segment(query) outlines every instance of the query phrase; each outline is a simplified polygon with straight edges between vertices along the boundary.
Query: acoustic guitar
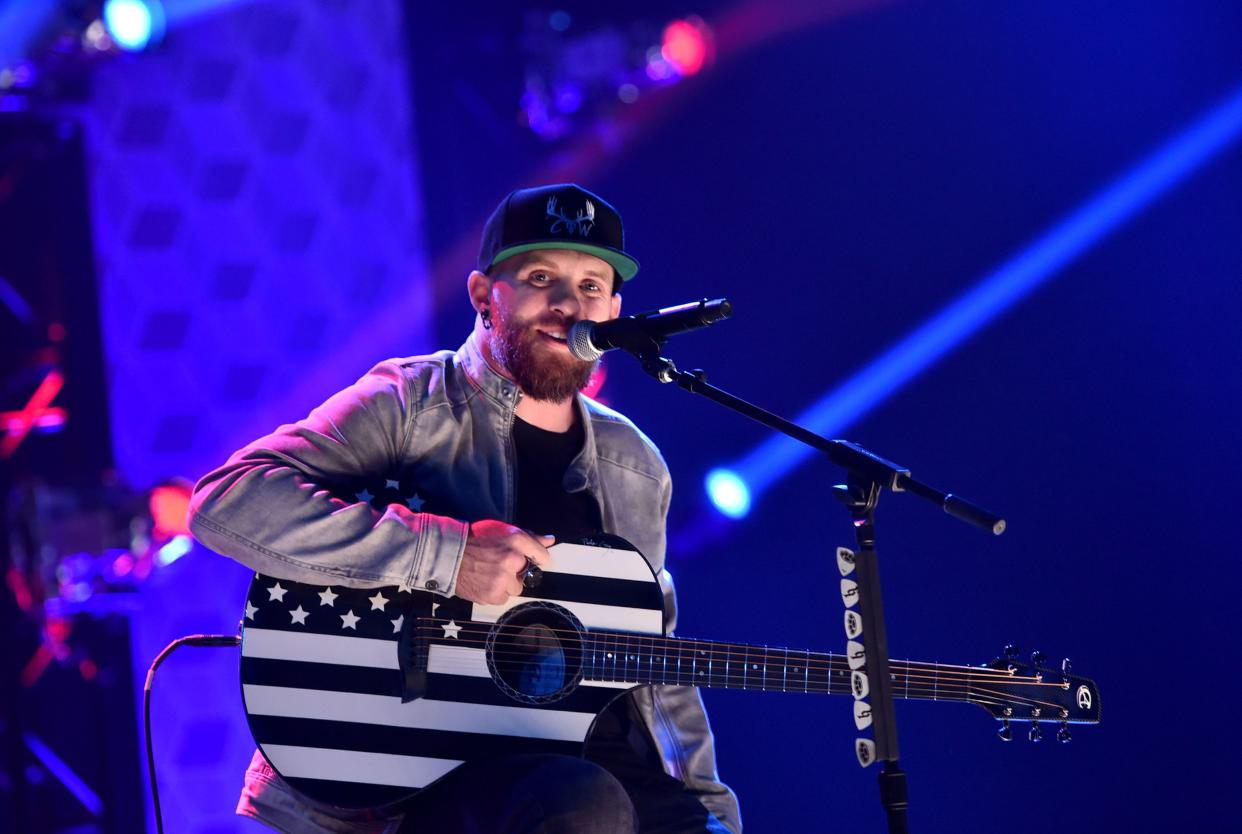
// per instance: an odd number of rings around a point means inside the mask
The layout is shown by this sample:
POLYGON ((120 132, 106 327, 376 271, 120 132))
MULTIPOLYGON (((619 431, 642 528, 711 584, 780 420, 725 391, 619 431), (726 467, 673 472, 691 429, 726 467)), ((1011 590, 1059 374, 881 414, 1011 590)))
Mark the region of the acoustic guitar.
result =
MULTIPOLYGON (((249 727, 264 756, 289 784, 312 799, 348 808, 396 806, 469 760, 522 753, 582 754, 596 717, 617 697, 638 685, 665 684, 854 696, 860 730, 868 724, 866 672, 857 642, 839 654, 665 636, 662 591, 647 561, 631 545, 613 536, 555 545, 538 585, 502 605, 486 605, 403 586, 364 589, 309 585, 257 574, 250 586, 243 623, 240 674, 249 727)), ((1092 680, 1003 657, 981 667, 893 659, 889 664, 895 698, 975 703, 1003 723, 1002 738, 1013 721, 1056 724, 1067 738, 1069 724, 1098 723, 1101 698, 1092 680)))

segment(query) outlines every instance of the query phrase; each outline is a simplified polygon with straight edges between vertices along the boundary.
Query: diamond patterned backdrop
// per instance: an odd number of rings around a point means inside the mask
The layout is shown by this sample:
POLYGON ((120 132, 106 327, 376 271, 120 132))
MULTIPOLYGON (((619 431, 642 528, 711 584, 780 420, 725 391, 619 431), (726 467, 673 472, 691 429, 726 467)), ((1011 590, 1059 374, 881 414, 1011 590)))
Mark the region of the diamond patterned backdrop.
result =
POLYGON ((118 464, 133 483, 142 487, 171 475, 197 476, 251 437, 302 414, 332 390, 353 380, 379 359, 429 348, 427 305, 415 305, 403 332, 367 346, 367 354, 343 358, 333 352, 349 333, 392 295, 422 295, 425 260, 400 12, 397 2, 353 4, 247 3, 173 27, 160 49, 100 68, 88 121, 93 210, 118 464), (323 374, 322 385, 307 385, 307 374, 323 374), (301 402, 285 395, 296 379, 301 402))
MULTIPOLYGON (((170 476, 197 477, 249 440, 304 413, 382 358, 431 350, 429 301, 409 83, 400 4, 394 0, 353 4, 325 1, 193 4, 214 10, 192 19, 172 20, 166 40, 157 50, 100 66, 85 117, 94 233, 117 465, 132 485, 142 489, 170 476), (384 327, 373 327, 377 315, 397 297, 408 314, 384 327)), ((155 732, 167 830, 205 834, 242 830, 232 812, 252 745, 241 710, 235 650, 185 649, 162 667, 155 691, 155 732)), ((156 575, 143 592, 143 611, 135 616, 135 657, 141 673, 162 645, 185 633, 235 630, 248 574, 238 566, 199 548, 156 575)))

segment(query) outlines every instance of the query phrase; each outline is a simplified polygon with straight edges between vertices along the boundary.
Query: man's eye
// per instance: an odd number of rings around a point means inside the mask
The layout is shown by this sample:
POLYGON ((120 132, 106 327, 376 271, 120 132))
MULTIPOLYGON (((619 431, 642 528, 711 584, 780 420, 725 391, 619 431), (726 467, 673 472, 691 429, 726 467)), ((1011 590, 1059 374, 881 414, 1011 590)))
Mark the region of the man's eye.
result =
POLYGON ((534 283, 547 283, 550 279, 547 273, 541 272, 530 273, 529 280, 534 283))
POLYGON ((583 288, 586 292, 594 294, 600 292, 601 288, 600 284, 593 281, 588 281, 583 284, 583 288))

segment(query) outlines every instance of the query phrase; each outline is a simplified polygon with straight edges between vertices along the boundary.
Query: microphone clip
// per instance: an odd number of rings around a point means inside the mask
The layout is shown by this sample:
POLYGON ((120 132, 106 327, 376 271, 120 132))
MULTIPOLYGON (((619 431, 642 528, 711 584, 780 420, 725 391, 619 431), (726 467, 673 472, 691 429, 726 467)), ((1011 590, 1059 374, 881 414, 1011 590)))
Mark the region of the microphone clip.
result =
POLYGON ((634 354, 639 358, 641 367, 649 374, 662 383, 671 383, 679 371, 671 360, 661 355, 658 348, 651 351, 634 354))

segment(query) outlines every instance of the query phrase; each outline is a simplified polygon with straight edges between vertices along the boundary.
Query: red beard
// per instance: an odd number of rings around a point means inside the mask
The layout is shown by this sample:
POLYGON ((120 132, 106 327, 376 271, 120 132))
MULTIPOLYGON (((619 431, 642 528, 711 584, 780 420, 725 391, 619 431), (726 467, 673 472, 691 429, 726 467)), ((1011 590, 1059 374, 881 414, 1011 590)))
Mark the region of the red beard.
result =
MULTIPOLYGON (((596 362, 585 362, 565 353, 561 353, 541 344, 542 337, 536 332, 537 322, 510 321, 501 317, 497 311, 493 336, 493 354, 499 361, 525 394, 535 400, 561 402, 575 395, 587 385, 595 368, 596 362)), ((558 329, 559 323, 546 322, 542 325, 548 329, 558 329)))

